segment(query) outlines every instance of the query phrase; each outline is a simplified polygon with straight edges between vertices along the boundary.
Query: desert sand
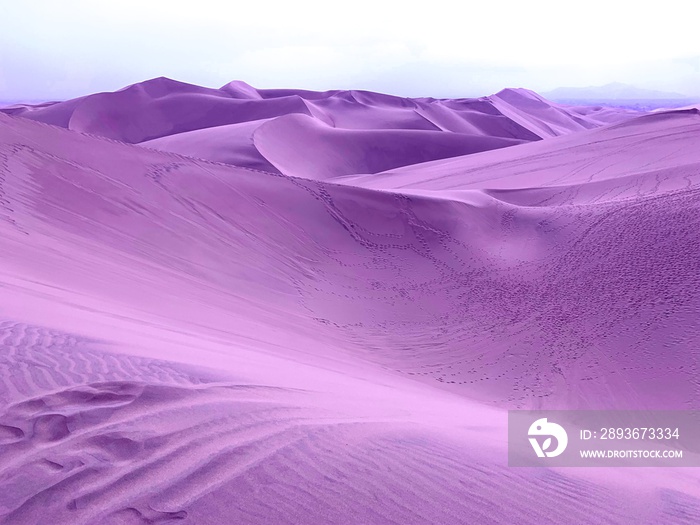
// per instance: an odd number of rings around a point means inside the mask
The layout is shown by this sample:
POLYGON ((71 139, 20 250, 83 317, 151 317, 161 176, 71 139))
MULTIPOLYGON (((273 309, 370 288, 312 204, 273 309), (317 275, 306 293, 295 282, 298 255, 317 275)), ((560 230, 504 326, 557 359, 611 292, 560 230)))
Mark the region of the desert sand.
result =
POLYGON ((355 91, 258 90, 240 81, 215 90, 158 78, 125 89, 37 107, 13 105, 0 115, 0 524, 237 524, 697 524, 700 517, 699 469, 522 469, 507 467, 507 410, 515 408, 584 409, 700 409, 700 111, 694 108, 641 115, 628 111, 555 105, 526 90, 507 90, 483 99, 408 99, 355 91))

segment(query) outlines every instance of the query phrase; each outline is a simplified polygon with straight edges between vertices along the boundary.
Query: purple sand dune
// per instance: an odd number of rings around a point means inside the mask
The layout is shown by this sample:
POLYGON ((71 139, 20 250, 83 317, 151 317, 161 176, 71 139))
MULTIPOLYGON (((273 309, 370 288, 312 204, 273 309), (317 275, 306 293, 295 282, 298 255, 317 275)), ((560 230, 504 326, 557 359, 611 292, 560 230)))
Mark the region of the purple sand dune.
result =
POLYGON ((345 177, 342 182, 369 188, 394 189, 456 190, 489 189, 518 190, 552 186, 551 192, 563 193, 568 185, 584 185, 587 189, 591 183, 610 179, 610 186, 618 186, 616 191, 598 196, 603 199, 639 196, 657 191, 660 185, 674 184, 679 189, 692 185, 679 171, 690 171, 692 176, 700 157, 696 146, 700 129, 700 116, 697 109, 686 109, 653 113, 607 127, 493 152, 487 152, 465 157, 434 161, 369 176, 345 177), (647 179, 652 182, 648 189, 614 183, 622 176, 631 180, 647 179), (657 179, 655 173, 658 169, 668 171, 665 177, 657 179))
POLYGON ((192 157, 275 173, 279 173, 276 167, 263 156, 256 147, 253 140, 254 133, 259 126, 270 119, 265 119, 201 129, 171 135, 151 140, 141 142, 140 146, 168 152, 177 153, 192 157))
POLYGON ((228 90, 219 90, 200 87, 163 78, 158 78, 127 87, 119 91, 92 95, 35 109, 29 107, 25 111, 12 113, 19 116, 66 127, 72 130, 93 134, 129 143, 136 143, 169 135, 211 127, 253 121, 296 112, 311 113, 303 99, 297 96, 282 97, 270 100, 238 98, 228 90))
POLYGON ((256 89, 244 82, 234 81, 218 89, 205 88, 164 78, 156 78, 110 93, 100 93, 54 104, 0 109, 6 113, 129 143, 139 143, 162 150, 266 171, 282 162, 290 165, 290 174, 299 174, 299 168, 320 170, 337 175, 367 173, 420 162, 498 148, 568 133, 630 118, 635 112, 623 110, 584 110, 550 103, 528 90, 505 90, 493 96, 479 99, 412 99, 356 90, 319 92, 289 89, 256 89), (329 127, 356 133, 334 133, 326 129, 323 134, 343 143, 341 149, 356 149, 372 143, 369 159, 357 159, 364 155, 357 151, 347 163, 340 154, 329 155, 326 147, 316 152, 313 143, 302 144, 306 162, 279 159, 276 146, 264 153, 255 150, 250 133, 267 121, 278 118, 284 121, 268 125, 265 135, 279 136, 275 140, 285 140, 288 133, 299 142, 312 131, 329 127), (407 131, 440 132, 423 136, 407 131), (268 128, 283 128, 282 136, 268 128))
POLYGON ((530 91, 522 89, 505 89, 489 98, 498 110, 513 121, 531 130, 542 138, 558 136, 599 126, 600 122, 593 120, 590 115, 583 116, 554 105, 530 91))
MULTIPOLYGON (((358 153, 374 141, 433 137, 434 130, 340 129, 314 115, 334 115, 322 101, 352 97, 364 106, 416 108, 417 102, 356 92, 332 93, 303 101, 309 113, 271 116, 259 127, 235 121, 229 133, 252 144, 285 174, 263 172, 155 150, 193 146, 225 157, 226 132, 215 127, 186 129, 201 117, 180 107, 169 120, 165 102, 173 88, 166 82, 121 95, 151 111, 149 118, 107 125, 116 135, 178 129, 141 147, 95 137, 28 119, 0 115, 0 400, 0 524, 104 524, 133 523, 386 524, 390 523, 483 524, 696 524, 700 509, 700 476, 696 469, 514 469, 506 467, 507 408, 699 408, 700 214, 700 117, 693 111, 654 114, 604 128, 367 175, 321 181, 347 161, 352 171, 397 162, 401 149, 374 165, 358 153), (304 150, 312 139, 319 151, 304 164, 304 150)), ((234 85, 215 93, 188 91, 186 100, 266 102, 302 96, 234 85)), ((531 123, 520 114, 509 129, 563 130, 559 117, 531 123)), ((441 110, 429 114, 440 129, 459 122, 441 110)), ((246 164, 260 161, 251 148, 237 150, 246 164)), ((480 140, 508 140, 501 134, 480 140)))
POLYGON ((397 167, 463 155, 523 143, 519 140, 409 129, 401 130, 368 130, 340 129, 325 125, 309 117, 301 115, 288 115, 263 124, 254 133, 254 144, 259 152, 283 174, 323 180, 346 175, 362 173, 375 173, 397 167))

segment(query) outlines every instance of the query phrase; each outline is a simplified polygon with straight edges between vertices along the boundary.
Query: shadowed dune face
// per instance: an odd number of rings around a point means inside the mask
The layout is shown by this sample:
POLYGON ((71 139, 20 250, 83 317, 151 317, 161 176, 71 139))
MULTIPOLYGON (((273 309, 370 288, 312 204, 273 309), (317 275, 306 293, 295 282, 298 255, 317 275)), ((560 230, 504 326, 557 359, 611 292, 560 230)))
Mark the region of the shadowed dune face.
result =
POLYGON ((185 155, 243 167, 274 173, 279 173, 278 169, 263 156, 253 142, 254 132, 264 123, 271 119, 264 119, 240 123, 201 129, 176 134, 141 142, 141 146, 157 150, 185 155))
MULTIPOLYGON (((506 408, 698 408, 700 231, 698 117, 691 111, 648 116, 613 126, 465 156, 475 144, 512 142, 506 129, 466 144, 451 139, 467 132, 439 132, 469 119, 447 111, 460 106, 533 134, 526 121, 546 103, 529 92, 499 93, 500 102, 408 100, 362 92, 306 93, 255 89, 237 82, 218 90, 183 86, 178 111, 168 109, 177 85, 163 79, 113 94, 154 112, 125 126, 111 119, 108 128, 124 134, 159 135, 139 146, 114 142, 14 116, 0 116, 0 349, 0 523, 33 524, 51 511, 52 523, 523 523, 665 523, 694 524, 700 511, 697 473, 643 469, 633 476, 614 470, 509 469, 505 465, 506 408), (202 113, 185 110, 194 98, 201 106, 244 103, 302 104, 308 111, 257 118, 200 128, 202 113), (377 106, 382 127, 392 112, 412 111, 423 127, 398 128, 338 126, 333 111, 351 123, 354 104, 366 120, 377 106), (247 168, 206 161, 202 149, 247 168), (394 169, 398 157, 415 164, 442 155, 450 158, 394 169), (499 103, 519 107, 516 118, 496 109, 499 103)), ((563 134, 565 116, 557 112, 531 128, 563 134)), ((96 107, 75 121, 100 126, 96 107)))
MULTIPOLYGON (((591 193, 597 201, 632 198, 656 192, 691 187, 693 183, 685 179, 693 173, 700 158, 695 147, 700 119, 693 111, 680 110, 643 116, 597 130, 586 131, 559 138, 502 150, 494 154, 487 152, 468 157, 434 161, 369 176, 346 177, 337 181, 369 188, 407 191, 420 190, 435 190, 455 192, 472 189, 482 190, 523 190, 565 195, 567 186, 578 186, 583 189, 621 186, 617 191, 602 192, 596 197, 591 193), (647 187, 640 182, 653 180, 658 171, 659 187, 654 183, 647 187), (616 184, 621 179, 626 179, 623 184, 616 184)), ((570 201, 561 198, 554 204, 576 204, 593 202, 580 197, 570 201)), ((518 203, 537 206, 542 203, 534 199, 518 203)))
POLYGON ((357 173, 376 173, 396 167, 420 163, 438 159, 458 156, 523 143, 519 140, 429 131, 407 130, 351 130, 334 128, 302 115, 290 115, 267 122, 255 131, 254 144, 258 151, 282 173, 293 176, 324 180, 357 173))

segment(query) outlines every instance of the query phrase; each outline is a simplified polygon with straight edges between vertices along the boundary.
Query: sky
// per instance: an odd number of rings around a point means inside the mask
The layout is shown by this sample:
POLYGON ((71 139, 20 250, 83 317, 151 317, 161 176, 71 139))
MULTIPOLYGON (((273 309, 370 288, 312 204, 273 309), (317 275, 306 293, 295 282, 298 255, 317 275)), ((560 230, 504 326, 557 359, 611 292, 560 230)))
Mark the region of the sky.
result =
POLYGON ((593 86, 615 82, 700 97, 700 3, 696 0, 666 0, 662 2, 529 0, 396 2, 383 0, 340 2, 310 0, 246 2, 202 0, 0 0, 0 101, 60 100, 100 91, 110 91, 153 77, 163 76, 208 87, 219 87, 233 80, 242 80, 258 88, 365 89, 404 96, 471 97, 487 95, 506 87, 523 87, 543 92, 562 86, 593 86))

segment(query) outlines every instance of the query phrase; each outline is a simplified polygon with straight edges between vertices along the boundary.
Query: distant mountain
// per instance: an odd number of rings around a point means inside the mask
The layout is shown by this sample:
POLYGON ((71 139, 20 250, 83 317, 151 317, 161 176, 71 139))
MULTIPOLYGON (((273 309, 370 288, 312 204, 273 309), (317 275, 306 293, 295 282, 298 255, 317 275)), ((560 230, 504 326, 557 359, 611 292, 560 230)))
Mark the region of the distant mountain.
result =
POLYGON ((582 101, 627 100, 690 100, 692 97, 677 93, 645 89, 622 83, 612 83, 602 86, 580 87, 563 87, 557 88, 549 92, 541 93, 545 98, 555 101, 565 101, 578 100, 582 101))

